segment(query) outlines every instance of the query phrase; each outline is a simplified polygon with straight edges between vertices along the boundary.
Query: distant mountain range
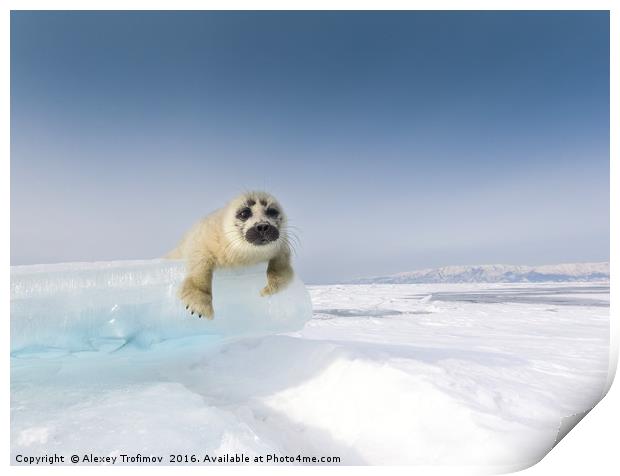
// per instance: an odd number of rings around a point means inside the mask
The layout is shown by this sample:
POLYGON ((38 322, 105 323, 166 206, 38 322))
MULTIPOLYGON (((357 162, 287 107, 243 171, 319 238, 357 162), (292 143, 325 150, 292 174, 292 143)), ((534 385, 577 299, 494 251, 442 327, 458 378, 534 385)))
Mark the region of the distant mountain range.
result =
POLYGON ((537 266, 517 265, 489 265, 451 266, 407 272, 390 275, 357 279, 349 282, 351 284, 370 284, 374 283, 397 284, 422 283, 495 283, 506 282, 510 283, 527 282, 565 282, 588 281, 609 281, 609 262, 598 262, 596 263, 580 263, 537 266))

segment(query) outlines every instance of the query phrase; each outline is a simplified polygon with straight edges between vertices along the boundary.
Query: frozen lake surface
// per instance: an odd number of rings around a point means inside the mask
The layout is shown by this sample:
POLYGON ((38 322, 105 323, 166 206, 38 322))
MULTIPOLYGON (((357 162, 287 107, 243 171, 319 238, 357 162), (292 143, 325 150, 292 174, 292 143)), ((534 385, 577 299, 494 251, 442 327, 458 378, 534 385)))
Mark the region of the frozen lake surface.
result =
MULTIPOLYGON (((14 353, 11 362, 11 456, 44 454, 157 455, 167 461, 170 454, 223 456, 230 455, 337 456, 342 464, 469 464, 496 470, 528 466, 542 457, 554 444, 563 417, 588 410, 600 399, 607 380, 609 348, 609 295, 607 283, 562 284, 410 284, 309 286, 314 317, 297 331, 215 342, 209 333, 171 333, 168 338, 143 345, 102 346, 92 349, 60 348, 14 353)), ((201 320, 191 326, 209 326, 213 322, 201 320)))

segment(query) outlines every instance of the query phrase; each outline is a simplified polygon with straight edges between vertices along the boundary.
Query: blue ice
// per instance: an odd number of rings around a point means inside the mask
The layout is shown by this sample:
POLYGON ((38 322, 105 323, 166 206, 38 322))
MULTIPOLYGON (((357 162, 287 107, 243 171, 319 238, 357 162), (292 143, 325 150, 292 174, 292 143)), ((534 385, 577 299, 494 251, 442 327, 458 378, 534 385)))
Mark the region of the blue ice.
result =
POLYGON ((213 287, 215 319, 209 320, 190 315, 175 295, 184 275, 184 265, 181 261, 161 260, 131 261, 23 266, 11 267, 11 352, 13 356, 53 356, 69 353, 92 352, 111 352, 124 347, 146 348, 171 339, 203 335, 207 341, 221 342, 238 338, 294 331, 300 329, 312 315, 310 297, 303 284, 297 277, 284 291, 268 297, 261 297, 259 293, 266 281, 266 263, 249 267, 217 270, 214 276, 213 287))

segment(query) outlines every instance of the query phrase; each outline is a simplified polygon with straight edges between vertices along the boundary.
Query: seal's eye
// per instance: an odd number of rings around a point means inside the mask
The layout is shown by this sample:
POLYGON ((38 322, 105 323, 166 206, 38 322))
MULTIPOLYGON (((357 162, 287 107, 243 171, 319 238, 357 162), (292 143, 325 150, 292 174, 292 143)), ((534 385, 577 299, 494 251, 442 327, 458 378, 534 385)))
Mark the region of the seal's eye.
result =
POLYGON ((269 207, 265 212, 265 213, 268 217, 275 218, 279 215, 279 211, 277 209, 269 207))
POLYGON ((246 207, 238 211, 236 217, 241 220, 245 221, 251 217, 252 216, 252 212, 250 208, 246 207))

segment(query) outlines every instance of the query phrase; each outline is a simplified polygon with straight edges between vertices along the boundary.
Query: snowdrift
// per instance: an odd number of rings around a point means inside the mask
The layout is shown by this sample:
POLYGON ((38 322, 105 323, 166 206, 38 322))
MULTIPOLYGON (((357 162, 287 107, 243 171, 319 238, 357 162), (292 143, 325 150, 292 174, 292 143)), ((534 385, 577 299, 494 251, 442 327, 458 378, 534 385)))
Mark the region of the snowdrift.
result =
POLYGON ((161 260, 90 263, 74 263, 51 265, 17 266, 11 268, 11 350, 13 354, 61 351, 111 351, 126 345, 143 347, 172 338, 200 335, 208 335, 217 340, 298 330, 312 315, 310 298, 302 282, 298 278, 285 290, 268 298, 258 295, 265 282, 266 263, 246 268, 216 270, 214 277, 214 307, 216 315, 214 320, 200 319, 189 314, 175 295, 184 275, 184 265, 181 261, 161 260))

